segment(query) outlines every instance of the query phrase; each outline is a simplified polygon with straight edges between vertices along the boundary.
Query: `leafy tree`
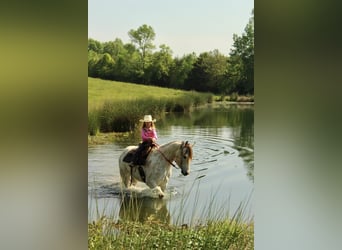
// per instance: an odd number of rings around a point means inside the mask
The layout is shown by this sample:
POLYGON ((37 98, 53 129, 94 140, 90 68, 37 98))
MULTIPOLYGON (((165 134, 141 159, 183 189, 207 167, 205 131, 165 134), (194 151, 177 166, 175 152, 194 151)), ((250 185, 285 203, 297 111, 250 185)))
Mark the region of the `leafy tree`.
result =
POLYGON ((92 77, 98 77, 98 72, 97 72, 95 67, 98 61, 99 61, 99 57, 97 53, 96 52, 92 50, 88 50, 88 75, 92 77))
POLYGON ((227 77, 229 82, 230 88, 230 92, 237 92, 241 94, 254 94, 254 11, 252 11, 252 16, 249 21, 244 30, 244 33, 240 36, 234 34, 233 37, 234 42, 231 50, 230 55, 228 62, 229 64, 227 77))
POLYGON ((90 38, 88 40, 88 75, 107 79, 156 85, 160 86, 217 93, 228 93, 237 92, 241 94, 254 94, 254 11, 252 11, 252 15, 241 36, 234 34, 233 37, 234 42, 228 58, 217 50, 202 53, 197 57, 195 53, 189 54, 179 58, 172 58, 172 51, 169 46, 163 45, 159 46, 160 50, 153 53, 154 46, 155 33, 152 27, 145 24, 139 27, 135 30, 131 29, 128 33, 132 43, 124 44, 121 39, 102 43, 90 38))
POLYGON ((131 29, 128 33, 129 36, 133 44, 137 44, 140 55, 140 70, 139 74, 141 75, 143 82, 144 84, 145 82, 145 69, 149 66, 150 58, 152 53, 152 49, 156 48, 153 44, 153 40, 155 39, 155 33, 152 27, 145 24, 141 26, 136 30, 131 29))
POLYGON ((224 80, 226 72, 227 66, 227 57, 222 54, 217 50, 213 50, 215 51, 201 53, 197 59, 191 72, 190 71, 189 79, 187 82, 187 89, 192 89, 200 91, 210 91, 216 93, 222 92, 224 80))
POLYGON ((140 77, 139 60, 139 55, 136 51, 132 53, 129 51, 125 50, 123 54, 122 52, 119 57, 117 59, 115 63, 114 69, 116 78, 116 80, 122 81, 133 82, 139 82, 140 77))
POLYGON ((102 55, 102 56, 98 61, 95 66, 95 69, 99 77, 105 79, 109 79, 113 80, 112 73, 113 67, 115 63, 113 59, 110 54, 106 53, 102 55))
POLYGON ((88 51, 93 51, 100 54, 104 52, 102 51, 103 47, 101 43, 101 42, 98 41, 91 38, 89 38, 88 41, 88 51))
POLYGON ((111 55, 114 60, 121 54, 124 49, 124 45, 122 41, 122 40, 117 38, 113 41, 105 42, 103 44, 103 53, 107 53, 111 55))
POLYGON ((138 53, 134 46, 127 46, 123 43, 121 39, 115 39, 114 41, 106 42, 104 43, 103 48, 104 53, 110 54, 114 61, 113 67, 111 71, 111 77, 113 80, 124 81, 135 81, 135 72, 137 67, 138 57, 138 53))
POLYGON ((193 68, 195 62, 196 62, 197 58, 196 53, 191 53, 193 54, 184 55, 183 57, 179 58, 176 57, 173 61, 172 68, 171 66, 169 79, 170 81, 170 87, 174 88, 185 89, 185 83, 188 78, 189 73, 190 73, 193 68))
POLYGON ((147 75, 148 73, 147 79, 151 84, 166 87, 170 86, 169 85, 169 79, 170 69, 173 63, 172 54, 172 50, 167 45, 163 44, 159 46, 160 50, 160 51, 154 53, 152 57, 152 63, 148 69, 147 70, 147 75))

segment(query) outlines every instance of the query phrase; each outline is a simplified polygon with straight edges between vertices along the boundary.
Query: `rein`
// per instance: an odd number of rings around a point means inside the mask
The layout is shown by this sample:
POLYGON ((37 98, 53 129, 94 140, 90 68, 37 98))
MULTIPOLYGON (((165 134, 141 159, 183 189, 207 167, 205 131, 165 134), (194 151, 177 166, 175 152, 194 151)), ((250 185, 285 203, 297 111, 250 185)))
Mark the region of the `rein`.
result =
POLYGON ((179 167, 178 167, 172 162, 168 159, 162 151, 161 152, 158 146, 157 150, 164 158, 164 159, 174 167, 177 169, 179 169, 179 167))

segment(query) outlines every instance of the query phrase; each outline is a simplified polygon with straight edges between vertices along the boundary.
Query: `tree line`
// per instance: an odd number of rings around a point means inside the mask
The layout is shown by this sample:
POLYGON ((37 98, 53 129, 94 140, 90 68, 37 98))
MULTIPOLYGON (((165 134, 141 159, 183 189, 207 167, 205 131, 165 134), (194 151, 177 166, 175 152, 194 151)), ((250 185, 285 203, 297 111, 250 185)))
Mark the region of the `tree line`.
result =
POLYGON ((117 38, 113 41, 101 42, 91 38, 88 39, 88 76, 111 80, 144 84, 187 90, 194 90, 202 92, 212 92, 218 94, 229 94, 233 93, 254 95, 254 11, 252 11, 252 15, 244 30, 240 36, 236 34, 233 35, 233 44, 228 56, 225 55, 216 50, 200 53, 197 57, 196 53, 186 54, 181 57, 173 57, 171 48, 164 44, 160 45, 158 50, 153 42, 156 35, 152 27, 145 24, 139 27, 135 30, 131 29, 128 33, 131 43, 123 43, 121 39, 117 38))

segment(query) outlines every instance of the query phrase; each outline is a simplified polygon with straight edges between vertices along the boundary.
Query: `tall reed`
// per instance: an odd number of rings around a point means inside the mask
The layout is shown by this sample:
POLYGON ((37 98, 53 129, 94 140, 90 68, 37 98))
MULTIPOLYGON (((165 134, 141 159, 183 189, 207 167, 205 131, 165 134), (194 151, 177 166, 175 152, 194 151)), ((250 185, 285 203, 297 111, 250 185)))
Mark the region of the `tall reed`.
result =
POLYGON ((143 223, 138 220, 140 211, 138 197, 130 196, 128 201, 124 203, 122 215, 120 220, 116 221, 108 217, 102 216, 99 220, 88 223, 88 248, 91 249, 192 249, 254 249, 254 222, 250 219, 246 219, 246 209, 249 198, 245 201, 240 203, 240 205, 234 213, 230 214, 225 207, 219 207, 215 206, 215 198, 214 194, 206 203, 207 205, 202 211, 203 221, 196 221, 196 210, 199 200, 199 193, 197 188, 196 198, 194 203, 190 204, 189 195, 184 195, 179 209, 178 222, 172 225, 164 222, 147 220, 143 223), (193 215, 189 222, 184 219, 184 209, 188 209, 189 204, 194 206, 193 215))
POLYGON ((94 111, 88 112, 88 134, 92 136, 97 135, 99 133, 100 129, 100 121, 99 119, 97 110, 92 110, 94 111))
POLYGON ((147 99, 133 99, 122 101, 109 101, 111 100, 104 101, 103 105, 98 109, 94 109, 88 112, 88 132, 90 135, 94 135, 98 132, 122 132, 133 131, 139 123, 139 119, 146 114, 150 114, 154 117, 159 118, 163 117, 166 112, 190 112, 192 107, 202 105, 207 103, 209 97, 206 95, 201 95, 197 93, 190 94, 192 95, 174 98, 164 99, 151 98, 147 99))

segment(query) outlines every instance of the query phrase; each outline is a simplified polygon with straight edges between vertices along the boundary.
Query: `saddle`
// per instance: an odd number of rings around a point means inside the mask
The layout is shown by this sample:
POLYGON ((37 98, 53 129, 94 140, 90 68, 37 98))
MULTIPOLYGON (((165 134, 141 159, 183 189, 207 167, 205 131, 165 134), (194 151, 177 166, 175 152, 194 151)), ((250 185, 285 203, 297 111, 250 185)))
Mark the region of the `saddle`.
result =
POLYGON ((138 149, 133 149, 129 151, 123 159, 124 162, 131 163, 133 160, 133 156, 134 158, 135 153, 137 150, 138 149))
POLYGON ((152 149, 157 146, 156 144, 151 141, 153 140, 146 140, 148 141, 143 141, 143 142, 139 144, 137 149, 134 149, 128 152, 124 158, 123 161, 129 163, 134 166, 134 165, 137 166, 145 165, 146 161, 147 158, 152 149))

